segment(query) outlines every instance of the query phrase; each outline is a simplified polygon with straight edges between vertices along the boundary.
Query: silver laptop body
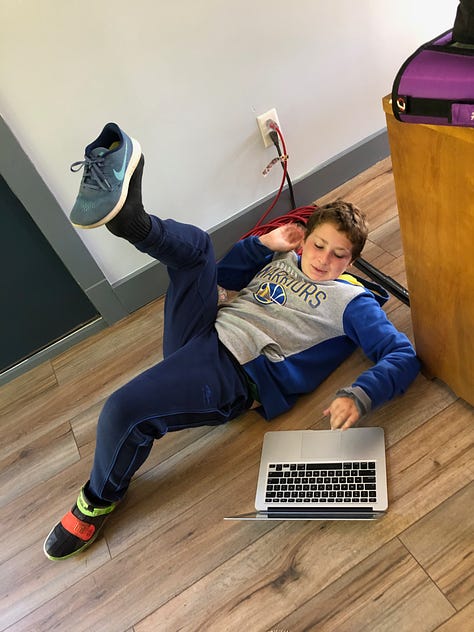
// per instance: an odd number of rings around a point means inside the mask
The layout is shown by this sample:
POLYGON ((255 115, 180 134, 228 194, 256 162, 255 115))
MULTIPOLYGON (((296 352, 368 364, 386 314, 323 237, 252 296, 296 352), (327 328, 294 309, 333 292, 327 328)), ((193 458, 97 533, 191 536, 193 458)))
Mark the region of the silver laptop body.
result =
POLYGON ((382 517, 388 506, 384 430, 378 427, 369 427, 344 430, 309 430, 268 432, 264 435, 255 503, 256 513, 226 517, 230 520, 371 520, 382 517))

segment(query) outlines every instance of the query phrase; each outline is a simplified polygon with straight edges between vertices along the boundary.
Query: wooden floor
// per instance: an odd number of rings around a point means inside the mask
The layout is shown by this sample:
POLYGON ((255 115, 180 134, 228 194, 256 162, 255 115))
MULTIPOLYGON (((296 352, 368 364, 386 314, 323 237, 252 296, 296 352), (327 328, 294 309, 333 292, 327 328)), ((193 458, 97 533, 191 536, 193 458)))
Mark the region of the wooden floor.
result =
MULTIPOLYGON (((109 520, 97 542, 82 556, 54 564, 43 556, 42 543, 53 524, 69 509, 91 468, 96 418, 107 396, 119 386, 161 358, 162 300, 158 300, 116 325, 83 342, 0 389, 1 442, 0 457, 1 508, 0 629, 14 631, 175 632, 179 630, 215 632, 324 631, 333 632, 414 631, 466 632, 474 629, 473 535, 474 531, 474 410, 442 383, 419 376, 407 394, 370 415, 364 424, 384 427, 386 434, 390 507, 386 517, 376 522, 296 522, 239 523, 224 521, 223 516, 252 510, 262 436, 268 430, 329 427, 322 413, 337 388, 347 384, 370 363, 357 352, 313 394, 300 400, 293 410, 268 424, 254 410, 224 427, 198 429, 171 434, 156 443, 150 457, 136 476, 125 500, 109 520)), ((372 233, 363 257, 405 286, 406 282, 390 160, 386 159, 324 198, 324 202, 341 194, 362 207, 369 215, 372 233)), ((386 308, 395 325, 411 337, 410 309, 392 297, 386 308)))

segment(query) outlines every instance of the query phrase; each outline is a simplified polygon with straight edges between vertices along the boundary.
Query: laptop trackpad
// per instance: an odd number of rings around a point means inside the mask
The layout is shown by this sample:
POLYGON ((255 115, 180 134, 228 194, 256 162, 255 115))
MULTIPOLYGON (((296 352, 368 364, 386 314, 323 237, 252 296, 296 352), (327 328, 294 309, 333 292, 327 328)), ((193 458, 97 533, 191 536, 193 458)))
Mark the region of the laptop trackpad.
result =
POLYGON ((380 428, 364 428, 361 433, 361 429, 354 428, 345 430, 311 431, 302 431, 303 436, 302 440, 301 449, 302 460, 309 460, 317 459, 328 460, 359 460, 362 454, 366 460, 378 456, 378 449, 380 445, 377 440, 383 432, 380 428))
POLYGON ((343 437, 344 431, 333 430, 315 432, 311 431, 302 431, 301 456, 302 460, 305 461, 316 459, 321 459, 330 461, 334 459, 343 459, 343 437))

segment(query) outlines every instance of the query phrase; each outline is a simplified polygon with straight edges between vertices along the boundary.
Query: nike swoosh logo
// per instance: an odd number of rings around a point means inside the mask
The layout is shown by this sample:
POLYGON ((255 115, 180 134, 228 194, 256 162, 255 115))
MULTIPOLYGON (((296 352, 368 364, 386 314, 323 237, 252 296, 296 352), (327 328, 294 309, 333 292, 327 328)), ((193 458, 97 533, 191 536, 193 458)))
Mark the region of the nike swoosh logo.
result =
POLYGON ((125 149, 125 153, 122 166, 120 170, 118 171, 114 169, 113 170, 115 176, 119 181, 123 181, 124 177, 127 159, 128 147, 127 143, 125 149))

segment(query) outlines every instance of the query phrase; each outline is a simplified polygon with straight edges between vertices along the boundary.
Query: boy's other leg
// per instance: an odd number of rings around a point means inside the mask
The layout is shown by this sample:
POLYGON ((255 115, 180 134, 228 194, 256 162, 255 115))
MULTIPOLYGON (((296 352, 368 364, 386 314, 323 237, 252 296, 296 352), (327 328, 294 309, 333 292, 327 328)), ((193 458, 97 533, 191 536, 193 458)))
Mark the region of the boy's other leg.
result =
POLYGON ((154 440, 168 432, 197 426, 222 424, 239 415, 251 405, 246 381, 238 367, 218 339, 216 331, 211 327, 208 332, 192 339, 189 343, 167 359, 143 373, 113 394, 106 403, 99 419, 95 456, 89 482, 82 490, 75 506, 52 530, 45 541, 44 550, 47 557, 54 560, 64 559, 83 550, 93 542, 108 515, 127 491, 132 476, 147 458, 154 440))

